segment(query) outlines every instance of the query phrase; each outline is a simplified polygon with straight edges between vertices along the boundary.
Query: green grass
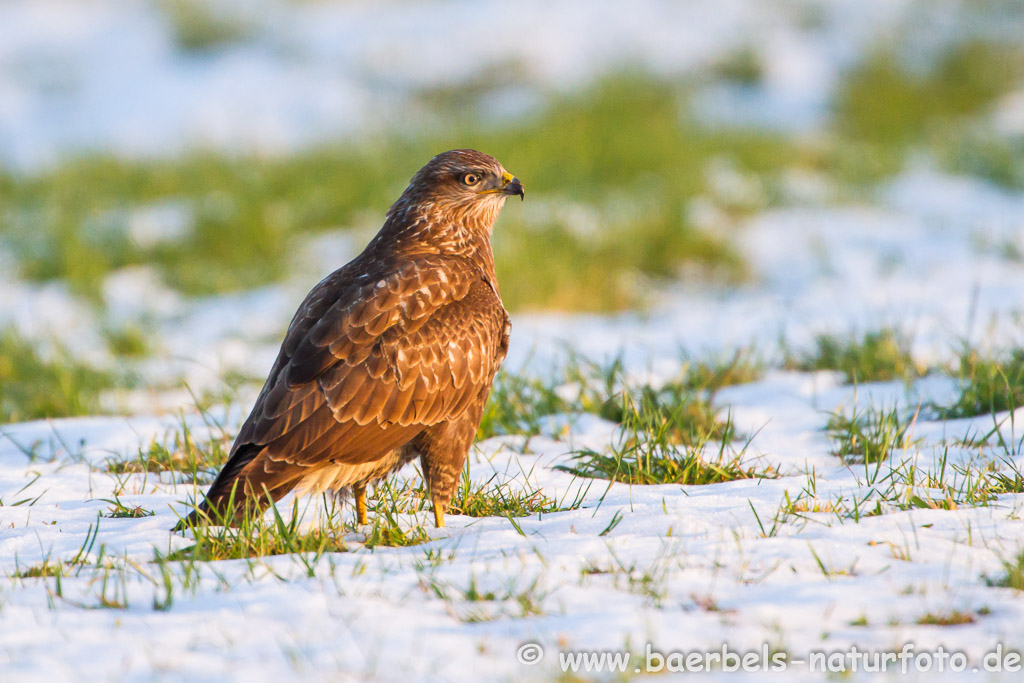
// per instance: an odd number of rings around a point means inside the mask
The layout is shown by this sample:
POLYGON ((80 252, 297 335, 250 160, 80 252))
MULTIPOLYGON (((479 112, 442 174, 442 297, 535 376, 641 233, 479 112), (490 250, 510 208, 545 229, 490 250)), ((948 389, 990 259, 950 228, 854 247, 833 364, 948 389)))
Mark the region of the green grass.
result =
MULTIPOLYGON (((889 53, 879 52, 845 78, 838 99, 831 143, 796 142, 765 132, 705 129, 687 117, 686 86, 637 73, 617 74, 579 92, 553 95, 543 111, 498 125, 480 118, 471 105, 506 82, 491 78, 461 90, 426 92, 421 98, 440 123, 413 136, 386 137, 356 146, 327 146, 278 158, 192 154, 176 160, 131 162, 99 157, 77 159, 35 177, 0 173, 0 234, 16 257, 20 274, 31 280, 65 279, 76 291, 98 298, 103 278, 115 268, 138 264, 154 264, 171 286, 190 296, 241 290, 281 280, 290 269, 297 236, 332 228, 362 226, 356 242, 366 239, 415 170, 433 154, 452 147, 472 146, 494 154, 525 182, 531 201, 507 208, 494 235, 497 269, 504 299, 511 310, 615 311, 644 305, 659 285, 690 274, 730 283, 746 278, 749 272, 726 231, 707 232, 694 226, 687 215, 690 199, 712 197, 733 222, 761 206, 737 206, 716 190, 709 169, 724 163, 764 185, 768 205, 777 201, 778 174, 797 165, 837 174, 845 182, 864 183, 898 171, 910 146, 932 142, 939 157, 1010 181, 1020 169, 1018 156, 995 139, 983 145, 947 134, 947 128, 981 111, 1016 82, 1019 67, 1015 49, 971 43, 946 56, 928 74, 913 76, 889 53), (180 240, 146 246, 133 242, 128 227, 133 209, 173 201, 191 216, 192 229, 180 240), (571 206, 584 206, 591 216, 581 223, 571 206)), ((751 54, 720 65, 731 79, 755 79, 751 54)), ((185 25, 200 2, 167 0, 175 25, 185 25)), ((183 41, 200 49, 229 38, 196 35, 183 41)), ((126 351, 140 347, 137 341, 127 340, 126 351)))
POLYGON ((144 508, 140 505, 133 506, 124 504, 116 494, 113 499, 102 499, 106 502, 111 504, 107 512, 103 517, 116 518, 137 518, 151 516, 155 515, 154 511, 144 508))
POLYGON ((12 331, 0 332, 0 424, 42 418, 51 418, 101 413, 100 397, 104 392, 125 383, 110 373, 92 368, 76 360, 69 352, 58 348, 52 357, 41 354, 38 345, 12 331))
POLYGON ((616 360, 606 364, 595 363, 574 355, 565 366, 553 369, 544 379, 502 370, 498 374, 484 411, 477 439, 509 434, 538 435, 543 417, 559 413, 589 413, 614 422, 623 422, 626 411, 623 396, 626 391, 639 397, 645 410, 653 411, 672 423, 671 427, 680 437, 706 428, 717 434, 722 434, 715 411, 709 402, 715 393, 724 386, 754 382, 763 375, 764 365, 750 350, 742 349, 727 357, 702 359, 684 358, 683 366, 677 378, 659 387, 646 386, 627 387, 621 362, 616 360))
POLYGON ((464 469, 462 480, 453 497, 449 513, 474 517, 504 516, 509 517, 523 517, 541 513, 555 512, 564 509, 554 500, 544 495, 540 489, 518 490, 505 483, 495 483, 497 475, 493 475, 489 480, 480 484, 474 484, 468 476, 469 468, 464 469))
POLYGON ((430 541, 428 533, 421 525, 417 524, 410 527, 401 523, 392 510, 382 509, 378 506, 377 511, 372 520, 370 530, 365 539, 365 546, 372 549, 377 546, 390 547, 407 547, 421 544, 430 541))
POLYGON ((211 482, 219 469, 227 461, 231 440, 226 433, 206 443, 200 443, 194 439, 188 426, 184 425, 165 442, 155 441, 131 459, 107 458, 106 471, 113 474, 133 474, 171 472, 176 472, 186 475, 195 483, 206 483, 211 482))
POLYGON ((917 619, 916 623, 920 625, 953 626, 975 623, 978 620, 975 614, 955 610, 950 612, 936 613, 928 613, 917 619))
POLYGON ((648 389, 637 399, 627 392, 621 396, 622 432, 606 453, 584 448, 574 452, 572 465, 560 465, 555 468, 580 476, 640 485, 663 484, 708 484, 741 479, 773 477, 773 472, 743 465, 741 461, 744 449, 737 451, 729 444, 736 435, 730 419, 719 421, 710 407, 694 409, 694 404, 700 402, 690 398, 674 401, 677 395, 670 392, 667 397, 648 389), (714 458, 706 457, 711 449, 718 450, 714 458))
POLYGON ((715 75, 725 80, 744 85, 755 85, 764 79, 764 67, 760 56, 754 48, 748 45, 736 50, 720 59, 712 66, 712 70, 715 75))
POLYGON ((1002 467, 994 464, 985 472, 986 490, 992 496, 1007 494, 1015 494, 1024 493, 1024 474, 1010 458, 1003 460, 1002 467))
POLYGON ((1015 349, 1003 354, 983 355, 975 349, 965 348, 960 354, 957 376, 960 383, 960 394, 952 405, 935 407, 941 419, 952 419, 1014 410, 1024 404, 1024 349, 1015 349))
POLYGON ((751 348, 740 348, 731 355, 700 360, 688 359, 685 364, 681 386, 690 391, 706 391, 710 397, 723 387, 756 382, 764 376, 765 364, 751 348))
POLYGON ((992 148, 984 158, 977 148, 972 155, 961 150, 970 135, 970 128, 964 125, 965 120, 985 112, 999 96, 1013 90, 1024 75, 1024 53, 1018 45, 972 41, 956 46, 922 70, 910 69, 898 49, 879 48, 844 78, 835 101, 833 133, 836 139, 834 162, 843 168, 842 173, 851 181, 860 182, 876 180, 901 170, 910 147, 927 149, 958 171, 965 164, 974 166, 976 172, 990 166, 994 171, 983 174, 998 180, 1000 176, 999 167, 1003 164, 1002 177, 1006 177, 1007 154, 992 148), (985 160, 990 154, 994 163, 985 160))
POLYGON ((266 522, 263 515, 245 515, 236 526, 215 526, 202 524, 188 527, 194 538, 194 545, 169 553, 164 559, 171 561, 212 561, 287 554, 312 554, 309 566, 326 552, 343 552, 349 550, 342 537, 349 530, 333 518, 310 530, 300 529, 297 504, 290 519, 286 522, 275 506, 271 507, 273 519, 266 522))
POLYGON ((144 332, 137 325, 126 325, 121 327, 106 329, 105 334, 108 347, 115 356, 122 359, 141 358, 148 356, 150 352, 150 345, 144 332))
MULTIPOLYGON (((454 492, 447 514, 475 517, 524 517, 578 508, 583 500, 557 501, 548 497, 539 489, 529 486, 522 488, 513 486, 509 483, 498 481, 497 472, 485 481, 476 484, 470 477, 470 465, 468 459, 462 471, 459 485, 454 492)), ((408 480, 400 486, 396 477, 380 483, 368 505, 373 514, 381 514, 393 510, 404 513, 417 513, 430 508, 430 498, 424 483, 414 484, 408 480)), ((527 471, 521 474, 528 482, 530 477, 527 471)))
MULTIPOLYGON (((711 233, 696 228, 687 216, 690 199, 712 197, 733 221, 758 208, 737 206, 717 192, 708 169, 724 163, 764 185, 768 205, 777 201, 778 173, 799 165, 838 175, 844 183, 862 184, 899 171, 909 148, 922 145, 950 164, 1009 182, 1023 174, 1020 153, 972 129, 968 139, 963 120, 981 113, 1024 74, 1019 48, 977 42, 961 45, 920 74, 911 72, 892 51, 880 50, 843 78, 829 142, 797 142, 766 132, 706 129, 687 117, 687 85, 636 73, 615 74, 582 91, 552 95, 544 110, 499 124, 483 119, 473 104, 516 78, 505 68, 463 88, 423 92, 422 103, 436 114, 437 126, 348 146, 325 146, 275 159, 200 153, 165 161, 122 161, 104 157, 77 158, 35 177, 0 172, 0 235, 15 255, 21 276, 34 280, 64 279, 78 291, 98 298, 103 278, 117 267, 153 263, 170 285, 189 295, 237 291, 280 280, 288 273, 296 237, 330 228, 376 227, 413 172, 432 155, 446 148, 472 146, 494 154, 525 181, 531 201, 507 209, 493 238, 504 299, 511 309, 613 311, 643 305, 657 285, 691 273, 731 282, 747 277, 747 267, 732 246, 728 230, 711 233), (172 201, 191 216, 192 229, 178 241, 145 246, 133 242, 128 227, 133 210, 172 201), (580 225, 570 206, 587 207, 592 219, 580 225)), ((186 49, 207 49, 241 37, 193 0, 165 0, 162 6, 186 49)), ((716 67, 725 78, 747 82, 759 78, 755 52, 742 50, 716 67)), ((140 348, 139 340, 114 340, 128 354, 140 348)))
MULTIPOLYGON (((922 467, 912 458, 889 458, 894 449, 908 443, 905 435, 899 438, 891 435, 900 428, 894 427, 891 413, 875 411, 876 415, 890 423, 883 435, 858 441, 857 453, 848 455, 851 460, 862 463, 863 468, 860 473, 863 482, 858 491, 837 493, 828 499, 819 496, 816 476, 809 474, 807 484, 793 497, 786 491, 782 505, 772 521, 773 536, 781 524, 793 518, 811 522, 810 513, 833 515, 840 524, 907 510, 956 510, 966 507, 985 507, 997 504, 997 496, 1004 493, 1020 493, 1022 488, 1020 471, 1009 460, 1001 467, 988 460, 962 463, 950 462, 947 448, 935 463, 922 467), (868 452, 871 459, 865 459, 863 452, 868 452)), ((911 553, 908 545, 898 546, 888 542, 893 558, 909 561, 911 553)), ((847 435, 841 442, 850 443, 847 435)))
POLYGON ((603 453, 589 449, 574 452, 574 462, 569 466, 558 465, 557 469, 582 477, 595 478, 634 485, 659 485, 663 484, 700 485, 720 483, 734 480, 771 477, 771 473, 742 465, 739 457, 725 454, 724 448, 716 459, 707 459, 702 451, 691 448, 683 449, 647 450, 635 442, 623 448, 615 448, 609 453, 603 453))
POLYGON ((805 371, 822 370, 835 370, 842 372, 847 383, 853 383, 912 379, 923 374, 923 369, 916 364, 910 352, 910 340, 906 335, 892 328, 885 328, 862 335, 850 335, 845 337, 822 334, 816 337, 814 351, 794 356, 786 349, 785 368, 805 371))
POLYGON ((252 33, 252 28, 245 21, 229 14, 222 7, 219 11, 209 3, 202 0, 159 0, 158 4, 170 26, 175 44, 184 52, 204 52, 229 45, 244 40, 252 33))
POLYGON ((717 411, 705 397, 679 383, 670 382, 659 390, 645 385, 635 392, 626 390, 605 406, 604 416, 639 434, 656 434, 665 439, 667 443, 692 445, 710 438, 727 441, 737 438, 730 420, 720 421, 717 411))
POLYGON ((986 583, 991 586, 1007 587, 1020 591, 1024 591, 1024 552, 1020 552, 1012 559, 1003 561, 1004 569, 1005 573, 1001 577, 987 578, 986 583))
POLYGON ((569 403, 558 395, 554 384, 539 379, 511 373, 503 369, 497 375, 483 413, 476 439, 481 440, 501 435, 514 434, 537 434, 540 430, 541 417, 569 410, 569 403))
POLYGON ((908 432, 915 419, 908 420, 902 419, 895 408, 888 410, 879 410, 871 408, 859 412, 855 409, 851 417, 837 411, 829 419, 826 429, 835 444, 834 454, 848 461, 870 463, 877 463, 890 457, 896 449, 906 448, 913 444, 908 432))
POLYGON ((9 575, 12 578, 50 578, 54 577, 65 576, 68 570, 62 562, 52 562, 47 559, 41 563, 22 569, 17 569, 9 575))

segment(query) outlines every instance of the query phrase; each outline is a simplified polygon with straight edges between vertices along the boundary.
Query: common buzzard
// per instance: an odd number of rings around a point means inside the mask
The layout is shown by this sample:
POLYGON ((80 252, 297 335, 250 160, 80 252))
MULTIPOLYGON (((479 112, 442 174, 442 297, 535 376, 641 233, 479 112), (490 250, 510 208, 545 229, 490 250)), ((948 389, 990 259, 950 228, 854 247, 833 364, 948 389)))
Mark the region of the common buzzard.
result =
POLYGON ((418 457, 430 494, 436 523, 440 528, 480 421, 493 378, 507 352, 510 324, 499 294, 490 242, 492 225, 509 195, 525 196, 523 185, 494 158, 474 150, 462 149, 440 153, 419 170, 387 214, 382 228, 359 256, 315 285, 295 313, 269 377, 235 440, 228 459, 201 504, 179 527, 201 523, 238 523, 245 514, 258 513, 291 491, 355 494, 358 523, 366 523, 366 487, 418 457))

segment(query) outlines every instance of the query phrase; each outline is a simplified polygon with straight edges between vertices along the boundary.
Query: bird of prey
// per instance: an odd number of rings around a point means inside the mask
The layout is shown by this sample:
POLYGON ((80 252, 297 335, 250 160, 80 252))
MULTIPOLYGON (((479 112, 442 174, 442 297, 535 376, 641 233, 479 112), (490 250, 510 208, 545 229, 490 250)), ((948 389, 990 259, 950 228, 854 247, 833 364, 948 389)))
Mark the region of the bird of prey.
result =
POLYGON ((289 492, 355 495, 358 523, 366 524, 366 487, 418 457, 430 495, 436 524, 441 526, 478 427, 493 378, 507 352, 510 324, 499 294, 490 242, 493 223, 508 196, 526 196, 522 183, 493 158, 476 150, 462 149, 440 153, 419 170, 386 215, 383 226, 359 256, 324 279, 310 291, 291 320, 278 356, 251 412, 236 437, 228 459, 201 504, 178 528, 203 523, 236 524, 247 514, 259 513, 289 492))

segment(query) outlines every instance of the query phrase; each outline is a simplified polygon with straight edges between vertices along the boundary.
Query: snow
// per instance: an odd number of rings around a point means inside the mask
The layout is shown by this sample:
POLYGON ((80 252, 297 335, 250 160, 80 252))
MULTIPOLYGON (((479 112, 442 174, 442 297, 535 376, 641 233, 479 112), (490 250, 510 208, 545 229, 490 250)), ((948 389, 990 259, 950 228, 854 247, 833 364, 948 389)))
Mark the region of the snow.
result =
POLYGON ((1024 90, 1019 90, 1005 96, 998 102, 992 115, 994 126, 999 133, 1007 137, 1024 135, 1024 90))

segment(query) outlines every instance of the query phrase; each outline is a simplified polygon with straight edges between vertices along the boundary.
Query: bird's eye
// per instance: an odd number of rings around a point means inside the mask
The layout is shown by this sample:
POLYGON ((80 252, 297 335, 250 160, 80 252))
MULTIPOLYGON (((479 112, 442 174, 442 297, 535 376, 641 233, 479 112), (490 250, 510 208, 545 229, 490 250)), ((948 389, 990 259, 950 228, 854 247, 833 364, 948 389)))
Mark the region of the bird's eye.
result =
POLYGON ((468 173, 463 176, 463 181, 465 185, 471 186, 477 184, 480 180, 480 176, 475 173, 468 173))

